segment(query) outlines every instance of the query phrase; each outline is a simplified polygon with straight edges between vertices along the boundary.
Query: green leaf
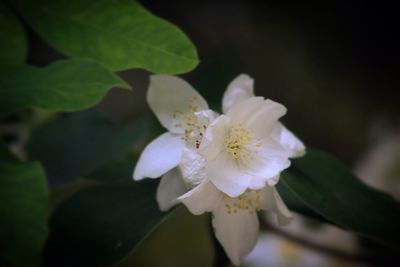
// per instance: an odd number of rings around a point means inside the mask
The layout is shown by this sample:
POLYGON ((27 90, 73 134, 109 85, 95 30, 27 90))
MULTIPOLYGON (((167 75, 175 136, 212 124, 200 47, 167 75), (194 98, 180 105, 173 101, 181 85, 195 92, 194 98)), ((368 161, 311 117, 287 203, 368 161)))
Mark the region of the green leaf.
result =
POLYGON ((44 259, 44 266, 80 266, 87 267, 94 266, 99 267, 108 266, 119 261, 129 254, 155 227, 165 219, 168 213, 163 213, 159 211, 155 198, 155 192, 158 182, 151 180, 139 182, 132 182, 124 184, 111 184, 95 186, 86 189, 74 195, 58 206, 51 219, 51 235, 45 248, 44 259))
POLYGON ((198 63, 197 53, 195 48, 183 32, 170 23, 154 16, 146 10, 136 0, 120 0, 116 1, 102 0, 93 0, 89 1, 71 0, 56 1, 48 0, 33 1, 27 0, 17 0, 12 1, 32 27, 50 44, 67 55, 73 57, 87 57, 98 61, 114 71, 132 68, 143 68, 152 72, 172 74, 186 72, 193 69, 198 63))
POLYGON ((163 267, 170 266, 177 267, 200 266, 206 266, 211 267, 212 261, 214 254, 213 246, 209 230, 210 226, 210 214, 196 215, 191 214, 184 205, 180 205, 163 220, 162 224, 158 225, 157 229, 148 236, 136 249, 120 262, 111 266, 116 267, 149 266, 154 267, 163 267))
POLYGON ((20 162, 9 153, 4 147, 0 147, 0 233, 0 266, 39 266, 41 257, 42 248, 47 236, 48 194, 44 173, 39 163, 34 162, 24 163, 20 162))
POLYGON ((113 161, 98 168, 84 176, 90 180, 103 183, 118 183, 130 181, 132 180, 132 176, 136 162, 133 162, 131 159, 126 158, 120 159, 113 161))
POLYGON ((82 60, 75 59, 58 61, 44 68, 39 68, 27 65, 10 65, 0 64, 0 118, 25 108, 35 106, 54 111, 72 111, 84 109, 94 105, 99 101, 111 87, 118 86, 128 88, 127 84, 117 76, 100 65, 90 60, 82 60))
POLYGON ((0 144, 0 163, 4 162, 17 164, 20 163, 20 162, 16 156, 8 149, 1 143, 0 144))
POLYGON ((398 229, 400 222, 400 203, 395 200, 390 196, 384 193, 369 187, 356 178, 344 165, 330 155, 320 151, 308 149, 305 157, 293 160, 292 167, 287 172, 283 173, 283 177, 282 181, 292 192, 296 197, 300 199, 311 208, 328 220, 344 228, 365 236, 379 241, 388 245, 396 246, 400 246, 400 235, 398 229))
POLYGON ((288 207, 291 210, 308 217, 321 221, 326 221, 326 219, 316 212, 310 208, 300 199, 292 192, 284 182, 279 182, 276 186, 277 189, 284 202, 288 207))
POLYGON ((0 62, 5 63, 22 63, 25 61, 27 52, 27 42, 25 34, 23 27, 14 14, 7 9, 4 4, 0 3, 0 62))
MULTIPOLYGON (((31 158, 41 161, 45 168, 51 185, 58 186, 81 176, 85 176, 96 169, 102 166, 122 157, 127 153, 146 131, 148 125, 145 120, 141 120, 125 125, 117 125, 106 118, 98 112, 91 110, 83 112, 68 114, 37 129, 33 133, 28 146, 28 150, 31 158)), ((130 180, 133 171, 134 163, 132 158, 130 163, 132 171, 129 175, 130 180)), ((121 177, 115 177, 116 180, 121 177)))

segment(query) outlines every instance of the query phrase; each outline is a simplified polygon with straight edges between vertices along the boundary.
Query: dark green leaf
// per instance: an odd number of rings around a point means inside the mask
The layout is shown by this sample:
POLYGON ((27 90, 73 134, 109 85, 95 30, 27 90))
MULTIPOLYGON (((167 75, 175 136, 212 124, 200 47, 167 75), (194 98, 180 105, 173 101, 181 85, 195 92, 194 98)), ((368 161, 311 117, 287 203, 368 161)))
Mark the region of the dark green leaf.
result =
POLYGON ((328 220, 344 228, 393 246, 400 246, 400 235, 398 229, 400 222, 400 204, 390 196, 384 193, 369 187, 364 184, 359 180, 341 163, 330 155, 316 150, 308 149, 307 153, 305 157, 293 160, 293 167, 283 174, 282 182, 289 188, 296 197, 300 199, 311 208, 328 220))
POLYGON ((22 63, 26 60, 27 45, 25 33, 23 27, 13 13, 8 10, 1 2, 0 5, 0 62, 15 63, 22 63))
POLYGON ((102 166, 96 169, 92 172, 84 176, 88 179, 99 182, 108 183, 119 183, 124 182, 131 181, 134 168, 136 163, 129 159, 118 159, 102 166))
POLYGON ((164 267, 168 266, 179 267, 205 266, 211 267, 212 261, 214 254, 213 246, 209 230, 210 226, 210 214, 205 214, 198 216, 191 214, 184 205, 180 205, 163 220, 162 224, 158 225, 157 229, 153 232, 131 253, 121 262, 111 266, 118 267, 147 266, 152 267, 164 267))
MULTIPOLYGON (((31 157, 42 162, 52 185, 58 186, 79 177, 88 174, 96 169, 117 159, 126 154, 129 150, 133 149, 133 145, 139 137, 143 135, 148 124, 143 120, 138 120, 137 122, 126 125, 117 125, 112 122, 94 110, 81 112, 72 114, 68 114, 37 129, 33 134, 28 145, 28 150, 31 157)), ((133 171, 134 161, 131 159, 131 167, 133 171)))
POLYGON ((89 60, 81 60, 75 59, 58 61, 45 68, 41 68, 25 65, 0 65, 0 118, 27 107, 35 106, 54 111, 72 111, 84 109, 94 105, 99 101, 111 87, 118 86, 128 88, 127 84, 117 76, 97 63, 89 60))
POLYGON ((20 163, 20 160, 8 149, 1 143, 0 144, 0 163, 4 162, 17 164, 20 163))
POLYGON ((159 211, 155 198, 155 192, 158 181, 147 180, 142 182, 132 182, 125 184, 111 184, 95 186, 84 190, 74 195, 58 206, 51 220, 51 234, 45 249, 44 266, 50 266, 101 267, 110 265, 121 260, 130 252, 165 218, 168 213, 163 213, 159 211))
POLYGON ((276 187, 285 204, 287 205, 289 209, 298 213, 317 220, 322 221, 326 221, 326 219, 324 218, 306 205, 306 204, 293 193, 284 182, 279 182, 276 187))
POLYGON ((136 0, 120 0, 116 1, 102 0, 65 0, 61 1, 43 0, 38 1, 24 0, 14 0, 14 4, 31 25, 47 42, 67 55, 74 57, 88 57, 96 60, 113 70, 122 70, 137 67, 160 73, 179 73, 186 72, 194 68, 198 63, 196 49, 182 31, 173 25, 153 15, 146 10, 136 0))
POLYGON ((48 193, 44 173, 40 165, 34 162, 24 163, 20 162, 9 153, 4 147, 0 147, 0 233, 0 266, 38 266, 40 262, 42 249, 44 243, 47 236, 48 193))

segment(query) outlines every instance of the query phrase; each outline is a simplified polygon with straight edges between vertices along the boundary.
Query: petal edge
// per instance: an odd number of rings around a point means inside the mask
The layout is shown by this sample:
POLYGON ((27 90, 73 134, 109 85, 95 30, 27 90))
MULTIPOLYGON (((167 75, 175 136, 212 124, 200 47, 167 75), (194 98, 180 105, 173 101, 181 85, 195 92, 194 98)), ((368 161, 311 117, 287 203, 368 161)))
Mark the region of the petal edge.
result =
POLYGON ((151 178, 157 178, 173 168, 178 165, 181 159, 182 154, 185 143, 179 136, 167 132, 154 139, 151 143, 146 146, 139 159, 135 168, 133 175, 133 180, 140 180, 146 177, 151 178))
POLYGON ((251 77, 246 74, 242 74, 238 76, 229 84, 227 89, 224 94, 222 104, 223 108, 223 112, 226 114, 229 109, 234 105, 239 103, 249 98, 254 96, 254 81, 251 77))

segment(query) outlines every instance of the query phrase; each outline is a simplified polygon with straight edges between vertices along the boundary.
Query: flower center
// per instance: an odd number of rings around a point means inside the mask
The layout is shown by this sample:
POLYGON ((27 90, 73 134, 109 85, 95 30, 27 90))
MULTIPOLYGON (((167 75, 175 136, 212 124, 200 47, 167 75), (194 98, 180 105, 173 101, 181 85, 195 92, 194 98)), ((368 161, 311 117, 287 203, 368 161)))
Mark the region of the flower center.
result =
POLYGON ((184 140, 190 145, 198 149, 199 149, 204 133, 209 123, 208 119, 204 116, 196 114, 200 113, 199 108, 196 104, 197 97, 193 96, 188 99, 187 107, 190 112, 182 112, 181 110, 177 110, 172 114, 174 119, 179 118, 180 123, 174 124, 178 128, 183 128, 184 132, 182 138, 184 140))
POLYGON ((241 195, 235 198, 232 198, 226 195, 224 195, 225 207, 227 213, 230 214, 234 214, 241 210, 245 210, 250 211, 248 212, 252 214, 255 211, 257 211, 261 209, 261 195, 260 197, 261 190, 252 190, 248 189, 241 195))
POLYGON ((251 140, 252 138, 250 132, 240 125, 239 127, 234 127, 230 128, 227 134, 224 139, 224 144, 227 152, 229 152, 234 158, 238 160, 242 160, 251 157, 250 152, 247 146, 247 145, 251 140))

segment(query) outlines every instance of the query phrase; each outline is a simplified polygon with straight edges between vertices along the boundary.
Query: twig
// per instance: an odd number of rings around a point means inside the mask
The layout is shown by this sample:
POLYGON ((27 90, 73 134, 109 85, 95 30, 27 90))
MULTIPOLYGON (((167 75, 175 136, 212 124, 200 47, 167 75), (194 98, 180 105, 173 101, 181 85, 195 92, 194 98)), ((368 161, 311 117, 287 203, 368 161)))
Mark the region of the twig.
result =
POLYGON ((316 243, 306 239, 287 232, 281 229, 274 226, 261 217, 260 219, 261 227, 270 232, 277 235, 287 239, 293 242, 303 246, 325 254, 336 258, 351 262, 358 263, 362 263, 370 265, 379 266, 394 266, 393 259, 380 257, 374 257, 358 253, 351 253, 336 249, 332 247, 316 243))

